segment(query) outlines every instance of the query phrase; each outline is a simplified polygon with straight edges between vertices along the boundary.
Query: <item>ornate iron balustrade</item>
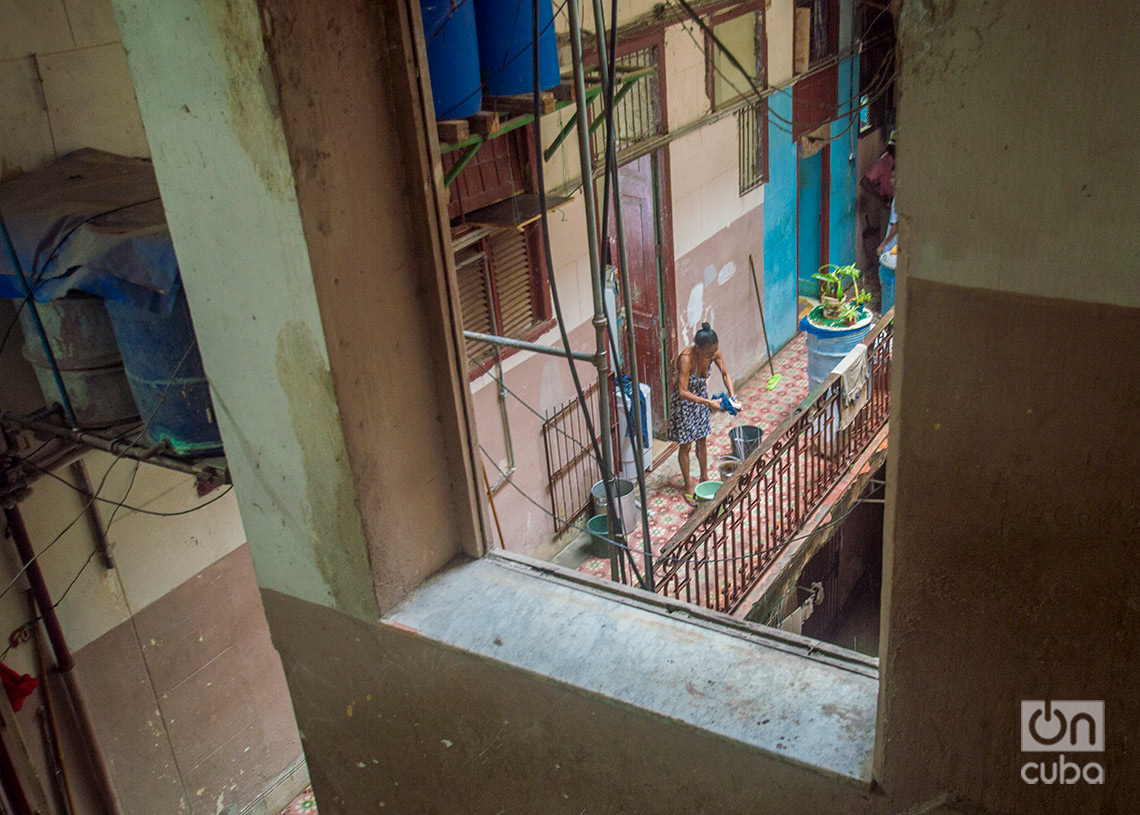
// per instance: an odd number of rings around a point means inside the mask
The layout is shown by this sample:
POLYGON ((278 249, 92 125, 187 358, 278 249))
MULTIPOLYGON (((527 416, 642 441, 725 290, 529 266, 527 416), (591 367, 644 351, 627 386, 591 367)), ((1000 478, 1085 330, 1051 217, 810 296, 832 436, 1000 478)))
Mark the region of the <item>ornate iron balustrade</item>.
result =
POLYGON ((893 315, 882 318, 867 338, 870 381, 868 398, 848 428, 840 428, 841 387, 838 374, 831 374, 770 437, 769 441, 747 458, 719 492, 717 499, 703 506, 663 548, 654 566, 656 592, 718 611, 728 611, 749 591, 769 563, 793 538, 886 422, 889 411, 889 384, 893 331, 893 315))

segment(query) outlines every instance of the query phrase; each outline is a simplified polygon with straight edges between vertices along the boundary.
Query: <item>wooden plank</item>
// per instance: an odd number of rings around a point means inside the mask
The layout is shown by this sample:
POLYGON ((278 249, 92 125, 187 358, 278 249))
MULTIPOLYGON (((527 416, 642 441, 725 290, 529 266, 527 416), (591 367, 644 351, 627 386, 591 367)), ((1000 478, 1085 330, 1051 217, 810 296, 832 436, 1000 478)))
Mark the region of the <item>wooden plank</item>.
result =
POLYGON ((471 132, 485 136, 489 136, 498 132, 500 125, 500 118, 497 112, 487 111, 480 111, 467 118, 471 132))
POLYGON ((568 82, 563 82, 551 90, 556 102, 566 102, 573 101, 575 97, 574 87, 572 83, 568 82))
POLYGON ((470 127, 466 120, 458 119, 460 120, 447 120, 437 121, 437 130, 438 138, 441 143, 454 144, 467 138, 470 134, 470 127))
MULTIPOLYGON (((503 201, 476 210, 466 214, 465 219, 469 225, 519 228, 538 219, 541 214, 539 195, 530 193, 516 195, 503 201)), ((551 211, 571 201, 570 197, 547 195, 547 210, 551 211)))
MULTIPOLYGON (((507 96, 484 96, 484 105, 489 110, 517 114, 528 114, 533 112, 533 94, 519 94, 507 96)), ((551 113, 555 110, 556 101, 553 93, 549 91, 540 92, 540 110, 543 115, 551 113)))

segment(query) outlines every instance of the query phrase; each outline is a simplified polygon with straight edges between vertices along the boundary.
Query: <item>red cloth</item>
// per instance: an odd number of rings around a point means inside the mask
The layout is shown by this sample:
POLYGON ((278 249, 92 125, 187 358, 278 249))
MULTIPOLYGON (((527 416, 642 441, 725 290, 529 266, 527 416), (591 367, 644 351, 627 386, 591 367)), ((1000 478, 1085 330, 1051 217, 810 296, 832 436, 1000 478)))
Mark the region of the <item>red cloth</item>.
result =
POLYGON ((20 675, 3 663, 0 663, 0 678, 13 710, 18 712, 21 708, 24 700, 38 687, 39 679, 26 674, 20 675))

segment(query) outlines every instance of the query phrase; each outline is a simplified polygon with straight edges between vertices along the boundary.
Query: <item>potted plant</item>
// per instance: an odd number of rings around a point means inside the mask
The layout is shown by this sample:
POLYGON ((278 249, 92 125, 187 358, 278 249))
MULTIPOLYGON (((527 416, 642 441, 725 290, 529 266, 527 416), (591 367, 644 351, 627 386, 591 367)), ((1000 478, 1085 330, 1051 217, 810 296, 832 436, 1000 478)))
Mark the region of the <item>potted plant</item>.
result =
POLYGON ((852 264, 841 266, 827 263, 813 277, 820 281, 820 304, 812 309, 802 320, 800 326, 807 334, 808 368, 810 386, 814 388, 822 382, 836 365, 870 330, 874 315, 866 305, 872 295, 859 287, 860 270, 852 264))
POLYGON ((842 266, 828 264, 821 267, 812 277, 820 281, 820 309, 825 320, 835 320, 847 325, 852 325, 865 316, 861 307, 872 298, 870 293, 859 289, 858 282, 861 272, 854 264, 842 266), (850 280, 853 296, 849 301, 844 286, 844 279, 850 280))

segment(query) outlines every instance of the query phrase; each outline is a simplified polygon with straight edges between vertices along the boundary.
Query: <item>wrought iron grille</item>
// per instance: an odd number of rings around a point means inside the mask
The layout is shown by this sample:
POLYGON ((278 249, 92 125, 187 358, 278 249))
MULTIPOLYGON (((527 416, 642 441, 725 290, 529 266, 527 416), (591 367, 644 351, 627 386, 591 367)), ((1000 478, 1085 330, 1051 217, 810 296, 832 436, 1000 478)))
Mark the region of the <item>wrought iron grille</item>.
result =
MULTIPOLYGON (((661 99, 657 72, 628 84, 621 84, 622 76, 650 68, 658 68, 657 46, 651 46, 616 58, 615 77, 619 83, 615 93, 614 117, 616 153, 620 156, 641 142, 662 134, 661 99)), ((604 159, 606 147, 606 134, 604 124, 604 95, 599 95, 590 102, 590 115, 592 131, 592 148, 596 160, 604 159)))
POLYGON ((737 114, 739 154, 739 190, 741 196, 767 182, 767 103, 765 99, 741 109, 737 114))
POLYGON ((841 430, 839 420, 841 394, 839 377, 833 373, 824 383, 804 411, 785 422, 765 445, 751 455, 726 485, 726 498, 700 509, 676 537, 665 545, 654 566, 656 592, 719 611, 729 611, 746 595, 766 567, 797 533, 887 420, 889 409, 889 379, 893 340, 892 321, 879 325, 869 342, 870 396, 850 426, 841 430))
MULTIPOLYGON (((595 458, 582 413, 576 397, 551 411, 547 411, 541 430, 545 452, 548 476, 548 484, 555 536, 564 531, 591 505, 591 488, 601 477, 600 469, 595 458)), ((610 436, 611 449, 614 449, 617 430, 616 400, 614 396, 613 377, 611 372, 609 392, 612 422, 610 436)), ((584 392, 594 420, 598 418, 598 385, 596 380, 584 392)))

